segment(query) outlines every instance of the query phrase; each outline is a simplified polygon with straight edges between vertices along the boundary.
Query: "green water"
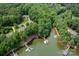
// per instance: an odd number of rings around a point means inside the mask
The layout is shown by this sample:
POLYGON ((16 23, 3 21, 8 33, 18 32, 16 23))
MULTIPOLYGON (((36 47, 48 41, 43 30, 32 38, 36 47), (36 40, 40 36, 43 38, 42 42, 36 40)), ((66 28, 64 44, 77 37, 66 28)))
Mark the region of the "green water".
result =
MULTIPOLYGON (((17 51, 18 55, 23 56, 62 56, 63 54, 63 48, 59 48, 57 42, 55 41, 58 41, 54 38, 54 34, 52 32, 48 38, 49 43, 47 45, 43 43, 43 40, 41 39, 35 39, 31 45, 29 46, 33 48, 34 49, 30 52, 26 52, 25 50, 27 49, 25 47, 17 51)), ((71 52, 70 56, 71 55, 77 55, 71 52)))

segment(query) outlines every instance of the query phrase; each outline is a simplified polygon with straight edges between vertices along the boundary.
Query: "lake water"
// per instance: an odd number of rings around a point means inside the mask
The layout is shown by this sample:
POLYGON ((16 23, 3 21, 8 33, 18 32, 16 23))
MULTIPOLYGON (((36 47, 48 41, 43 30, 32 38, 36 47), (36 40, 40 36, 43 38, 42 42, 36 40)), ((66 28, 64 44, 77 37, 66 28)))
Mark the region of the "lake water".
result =
MULTIPOLYGON (((31 52, 26 52, 25 49, 26 51, 26 47, 22 48, 21 49, 17 51, 17 54, 21 56, 63 56, 63 52, 64 48, 63 45, 58 42, 57 39, 54 38, 54 33, 52 31, 49 37, 48 38, 48 42, 49 40, 48 44, 44 44, 43 39, 35 39, 31 45, 28 46, 34 49, 31 50, 31 52)), ((75 53, 75 51, 71 49, 70 48, 69 56, 72 56, 79 55, 79 54, 75 53)))

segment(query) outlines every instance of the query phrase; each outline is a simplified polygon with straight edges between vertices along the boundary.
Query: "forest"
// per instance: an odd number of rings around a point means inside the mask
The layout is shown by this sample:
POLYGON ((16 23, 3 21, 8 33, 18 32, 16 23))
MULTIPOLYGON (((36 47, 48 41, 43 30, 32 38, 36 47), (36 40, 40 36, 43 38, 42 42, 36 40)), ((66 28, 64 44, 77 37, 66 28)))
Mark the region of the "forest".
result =
POLYGON ((29 40, 27 38, 31 35, 36 35, 39 37, 37 38, 42 38, 42 39, 46 38, 50 35, 51 29, 55 27, 57 30, 59 34, 59 35, 58 39, 64 42, 68 43, 72 46, 77 46, 75 47, 79 48, 79 33, 78 35, 79 31, 79 4, 63 4, 65 3, 59 4, 48 3, 42 4, 43 3, 34 4, 30 3, 32 4, 29 3, 25 4, 16 3, 12 4, 7 3, 9 4, 0 4, 0 55, 2 56, 7 54, 5 53, 9 53, 7 52, 15 48, 19 48, 20 47, 20 43, 21 41, 25 41, 29 40), (70 28, 76 32, 78 34, 76 35, 73 37, 72 37, 70 32, 68 32, 68 28, 70 28))

